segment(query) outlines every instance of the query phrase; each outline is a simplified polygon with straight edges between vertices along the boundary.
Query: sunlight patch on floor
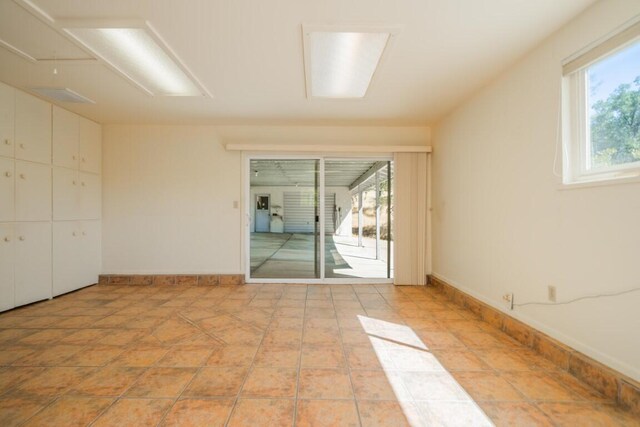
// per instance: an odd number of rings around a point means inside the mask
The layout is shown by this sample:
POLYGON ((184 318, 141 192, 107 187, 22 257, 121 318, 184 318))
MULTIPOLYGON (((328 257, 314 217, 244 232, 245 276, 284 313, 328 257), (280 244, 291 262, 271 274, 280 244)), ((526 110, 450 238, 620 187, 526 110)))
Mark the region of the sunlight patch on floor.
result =
POLYGON ((403 325, 360 315, 358 318, 372 345, 381 365, 408 422, 413 426, 431 425, 446 426, 490 426, 494 425, 471 397, 429 350, 428 348, 410 327, 403 325))

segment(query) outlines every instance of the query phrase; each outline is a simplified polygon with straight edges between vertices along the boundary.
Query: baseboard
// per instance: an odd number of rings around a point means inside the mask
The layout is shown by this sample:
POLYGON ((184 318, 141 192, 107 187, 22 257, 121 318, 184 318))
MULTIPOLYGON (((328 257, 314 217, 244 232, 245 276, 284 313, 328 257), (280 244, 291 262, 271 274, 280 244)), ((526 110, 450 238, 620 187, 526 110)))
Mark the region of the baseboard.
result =
POLYGON ((522 344, 526 346, 577 378, 591 386, 605 396, 635 413, 640 415, 640 383, 617 371, 596 361, 575 349, 550 337, 542 332, 496 309, 441 279, 431 274, 430 283, 455 303, 469 310, 479 318, 491 324, 522 344))
POLYGON ((99 283, 109 285, 220 285, 224 286, 235 285, 243 285, 246 277, 242 274, 178 274, 174 275, 168 274, 146 275, 117 274, 99 275, 99 283))

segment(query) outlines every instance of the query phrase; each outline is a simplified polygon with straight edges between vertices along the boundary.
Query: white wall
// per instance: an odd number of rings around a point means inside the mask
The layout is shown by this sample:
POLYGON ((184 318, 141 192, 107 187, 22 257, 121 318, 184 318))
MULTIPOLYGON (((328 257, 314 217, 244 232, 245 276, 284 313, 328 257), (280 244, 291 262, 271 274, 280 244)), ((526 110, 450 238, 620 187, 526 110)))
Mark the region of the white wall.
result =
POLYGON ((242 157, 240 152, 227 152, 223 145, 230 142, 291 144, 293 151, 299 143, 319 143, 351 145, 429 145, 430 129, 425 127, 255 126, 167 126, 145 125, 104 125, 103 130, 103 273, 121 274, 202 273, 243 273, 242 234, 242 157), (238 201, 239 207, 233 208, 234 201, 238 201))
POLYGON ((125 126, 109 125, 104 127, 103 148, 103 269, 105 273, 241 273, 240 208, 234 209, 233 202, 241 200, 241 153, 224 151, 214 127, 150 126, 125 126))
MULTIPOLYGON (((548 284, 557 286, 557 300, 566 300, 587 295, 614 292, 640 286, 638 267, 640 255, 640 183, 562 189, 554 172, 557 143, 561 61, 614 29, 640 12, 640 2, 632 0, 600 1, 516 64, 499 78, 443 120, 434 131, 433 182, 433 268, 436 275, 496 307, 502 307, 501 297, 506 291, 515 293, 515 302, 546 301, 548 284)), ((617 297, 586 300, 567 305, 517 307, 511 314, 600 361, 640 381, 640 292, 617 297)))

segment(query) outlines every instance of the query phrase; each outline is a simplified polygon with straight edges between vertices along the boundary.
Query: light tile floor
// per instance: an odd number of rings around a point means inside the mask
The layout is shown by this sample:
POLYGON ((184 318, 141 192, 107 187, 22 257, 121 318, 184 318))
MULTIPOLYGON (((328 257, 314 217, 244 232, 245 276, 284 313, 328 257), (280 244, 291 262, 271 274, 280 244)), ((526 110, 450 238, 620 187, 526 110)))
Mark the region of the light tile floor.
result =
POLYGON ((577 426, 640 425, 639 421, 569 375, 428 288, 381 285, 248 285, 235 287, 139 286, 100 285, 0 315, 0 426, 39 425, 147 426, 160 425, 298 426, 505 425, 577 426))

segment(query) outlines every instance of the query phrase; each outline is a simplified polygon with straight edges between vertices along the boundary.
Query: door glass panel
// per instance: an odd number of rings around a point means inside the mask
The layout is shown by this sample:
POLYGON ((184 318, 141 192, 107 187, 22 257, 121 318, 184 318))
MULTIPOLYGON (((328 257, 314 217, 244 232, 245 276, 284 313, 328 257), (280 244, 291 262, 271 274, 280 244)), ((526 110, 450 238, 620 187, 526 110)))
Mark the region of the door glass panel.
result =
POLYGON ((392 180, 392 162, 385 161, 349 159, 351 160, 325 160, 325 278, 392 278, 392 219, 390 191, 392 180))
POLYGON ((320 278, 319 243, 319 160, 291 160, 255 159, 250 161, 251 222, 250 227, 250 277, 272 279, 299 279, 320 278))

